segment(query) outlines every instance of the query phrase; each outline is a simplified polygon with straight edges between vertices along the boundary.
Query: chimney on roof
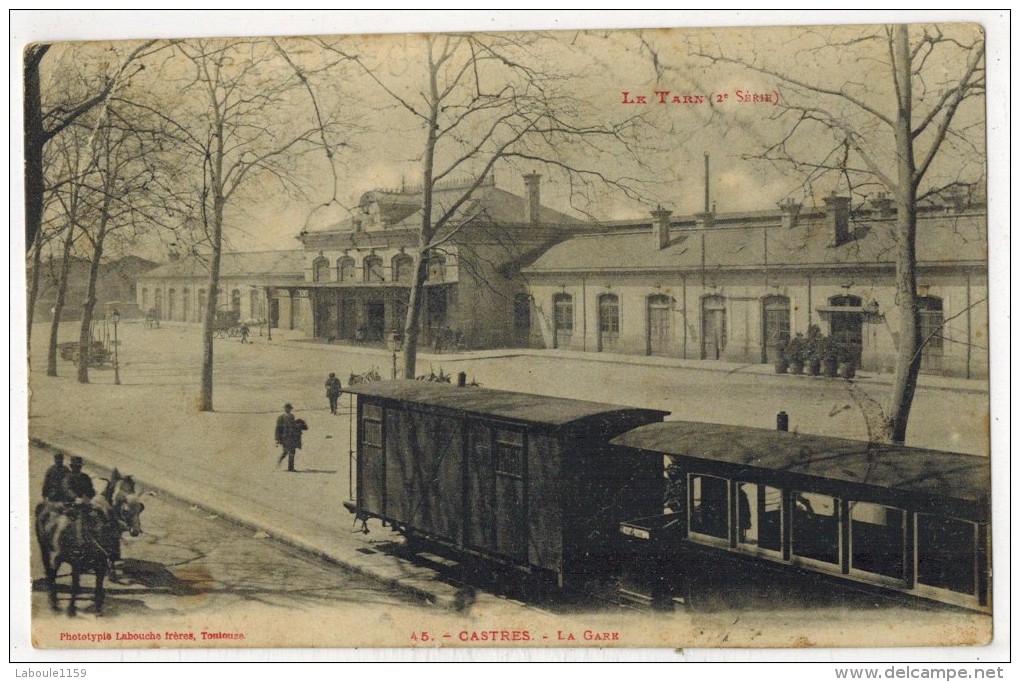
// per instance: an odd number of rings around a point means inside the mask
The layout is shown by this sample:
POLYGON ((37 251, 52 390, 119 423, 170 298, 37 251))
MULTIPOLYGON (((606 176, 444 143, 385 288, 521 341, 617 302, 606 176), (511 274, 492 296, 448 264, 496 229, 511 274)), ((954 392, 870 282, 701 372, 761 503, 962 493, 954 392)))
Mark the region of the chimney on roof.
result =
POLYGON ((704 212, 695 214, 696 224, 697 228, 711 228, 714 224, 714 219, 715 215, 714 211, 706 211, 704 212))
POLYGON ((788 198, 787 200, 778 204, 780 210, 782 215, 782 227, 789 229, 794 227, 798 224, 799 214, 803 204, 796 202, 793 198, 788 198))
POLYGON ((877 211, 880 217, 889 217, 895 214, 896 210, 894 204, 894 200, 885 192, 879 192, 870 202, 873 209, 877 211))
POLYGON ((823 198, 825 204, 827 221, 833 238, 833 245, 838 246, 850 241, 851 237, 849 228, 850 206, 850 198, 836 195, 834 190, 830 195, 823 198))
POLYGON ((526 222, 532 224, 538 224, 540 221, 540 181, 541 175, 536 173, 530 173, 523 176, 526 185, 527 193, 526 216, 526 222))
POLYGON ((652 231, 659 250, 666 248, 669 244, 670 238, 670 224, 669 219, 672 213, 671 211, 664 209, 659 205, 656 210, 650 212, 653 218, 652 231))

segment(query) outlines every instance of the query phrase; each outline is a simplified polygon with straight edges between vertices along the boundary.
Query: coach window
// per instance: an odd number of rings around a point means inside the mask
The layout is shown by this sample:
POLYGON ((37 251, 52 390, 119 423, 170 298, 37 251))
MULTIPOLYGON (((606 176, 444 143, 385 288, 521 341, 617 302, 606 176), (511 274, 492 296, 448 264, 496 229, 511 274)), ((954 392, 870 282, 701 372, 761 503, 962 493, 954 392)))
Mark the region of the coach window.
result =
POLYGON ((838 567, 840 558, 840 525, 838 499, 817 493, 793 492, 792 534, 792 553, 795 557, 823 563, 838 567))
POLYGON ((872 503, 858 502, 850 502, 850 554, 851 570, 855 572, 859 571, 893 579, 900 582, 904 581, 906 576, 905 555, 906 531, 905 521, 906 516, 903 510, 872 503))
POLYGON ((727 541, 729 536, 729 485, 727 479, 699 474, 691 474, 689 478, 689 527, 691 535, 703 536, 707 539, 715 539, 727 541))
POLYGON ((958 519, 918 513, 916 520, 916 557, 917 573, 916 582, 921 585, 967 595, 976 595, 977 591, 978 524, 958 519))
POLYGON ((764 550, 781 556, 782 548, 782 491, 767 485, 743 482, 738 484, 737 517, 738 547, 749 551, 764 550))

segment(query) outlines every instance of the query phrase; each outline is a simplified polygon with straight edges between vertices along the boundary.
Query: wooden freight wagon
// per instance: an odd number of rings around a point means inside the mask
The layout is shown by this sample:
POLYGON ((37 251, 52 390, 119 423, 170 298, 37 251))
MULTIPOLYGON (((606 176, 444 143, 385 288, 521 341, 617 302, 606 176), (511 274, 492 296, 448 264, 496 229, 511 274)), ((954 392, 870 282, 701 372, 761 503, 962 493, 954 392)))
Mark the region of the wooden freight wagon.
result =
POLYGON ((347 390, 357 396, 357 480, 354 512, 361 518, 379 518, 407 535, 425 537, 461 551, 533 571, 537 569, 554 574, 560 587, 589 572, 589 568, 611 566, 619 540, 618 521, 662 512, 663 461, 607 445, 611 438, 641 425, 662 421, 668 412, 431 382, 389 381, 356 385, 347 390))

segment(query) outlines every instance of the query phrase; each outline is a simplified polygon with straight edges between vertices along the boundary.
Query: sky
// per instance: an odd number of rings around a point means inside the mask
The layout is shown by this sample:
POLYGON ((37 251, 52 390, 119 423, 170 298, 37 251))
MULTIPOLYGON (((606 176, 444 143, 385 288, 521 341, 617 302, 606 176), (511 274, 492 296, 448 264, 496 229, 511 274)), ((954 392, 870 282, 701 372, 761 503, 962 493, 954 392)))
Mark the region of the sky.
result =
MULTIPOLYGON (((187 22, 179 14, 141 13, 139 17, 110 13, 42 13, 15 20, 14 39, 78 40, 86 38, 136 38, 211 35, 317 34, 431 29, 543 28, 565 30, 556 39, 577 49, 569 52, 552 42, 536 55, 554 71, 570 77, 559 87, 587 107, 589 120, 616 121, 638 113, 648 121, 635 135, 634 159, 614 148, 579 149, 573 158, 577 165, 615 177, 633 178, 641 196, 626 196, 608 185, 580 198, 557 169, 528 162, 496 165, 497 186, 523 194, 522 172, 543 172, 543 203, 558 210, 597 220, 641 219, 658 204, 684 215, 702 210, 705 192, 704 155, 711 157, 710 202, 720 212, 767 210, 788 197, 814 206, 831 190, 846 191, 835 176, 807 183, 784 167, 747 159, 782 135, 771 119, 782 109, 754 99, 779 97, 785 103, 797 93, 774 77, 716 65, 690 57, 691 49, 700 44, 815 78, 821 83, 853 83, 862 73, 861 63, 841 59, 838 51, 805 58, 821 33, 762 26, 716 31, 674 30, 608 33, 601 26, 729 25, 738 21, 781 24, 782 15, 708 13, 677 15, 629 13, 593 13, 583 16, 478 13, 424 14, 411 23, 397 21, 395 15, 327 13, 197 13, 187 22), (565 29, 586 25, 595 29, 583 35, 565 29)), ((302 193, 286 193, 268 179, 255 180, 247 196, 228 207, 226 236, 230 247, 239 250, 295 248, 297 233, 345 218, 363 191, 419 182, 424 134, 419 122, 408 116, 380 86, 386 86, 413 104, 423 83, 421 38, 398 35, 348 39, 343 48, 355 50, 374 69, 378 83, 353 67, 310 82, 318 104, 348 118, 352 126, 330 167, 321 153, 309 154, 295 164, 294 178, 302 193)), ((306 41, 284 42, 304 67, 311 68, 333 56, 306 41)), ((173 99, 177 82, 144 84, 155 94, 173 99)), ((842 13, 838 21, 876 21, 875 15, 842 13)), ((982 126, 980 106, 957 115, 982 126)), ((860 86, 869 97, 885 95, 864 77, 860 86)), ((295 93, 295 106, 310 116, 309 99, 295 93)), ((961 159, 977 159, 975 154, 953 154, 953 171, 961 159)), ((818 21, 836 21, 835 15, 821 14, 818 21)), ((946 15, 945 20, 965 20, 967 15, 946 15)), ((973 177, 976 163, 971 161, 967 177, 973 177)))

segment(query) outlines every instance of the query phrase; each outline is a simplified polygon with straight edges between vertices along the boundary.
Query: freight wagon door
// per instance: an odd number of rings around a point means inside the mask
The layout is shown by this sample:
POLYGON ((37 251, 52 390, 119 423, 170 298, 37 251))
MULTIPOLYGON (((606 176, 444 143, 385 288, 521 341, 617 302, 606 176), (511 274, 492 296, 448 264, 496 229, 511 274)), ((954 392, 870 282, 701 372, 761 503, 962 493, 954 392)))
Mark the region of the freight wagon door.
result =
POLYGON ((359 432, 358 489, 359 504, 369 513, 384 516, 386 512, 385 505, 385 468, 383 452, 383 408, 379 405, 359 399, 361 415, 361 422, 359 432))
POLYGON ((506 429, 495 429, 494 440, 495 470, 495 487, 496 549, 499 554, 512 558, 520 562, 525 562, 527 558, 526 548, 524 482, 525 472, 524 443, 524 435, 521 431, 506 429))
POLYGON ((524 434, 520 431, 502 428, 494 428, 489 425, 476 422, 468 426, 468 446, 466 502, 466 542, 469 546, 522 563, 526 560, 524 497, 524 434))
POLYGON ((460 464, 462 438, 458 421, 441 415, 411 410, 387 409, 386 414, 386 445, 385 456, 388 517, 411 528, 448 540, 457 540, 460 536, 460 525, 462 472, 460 464))

